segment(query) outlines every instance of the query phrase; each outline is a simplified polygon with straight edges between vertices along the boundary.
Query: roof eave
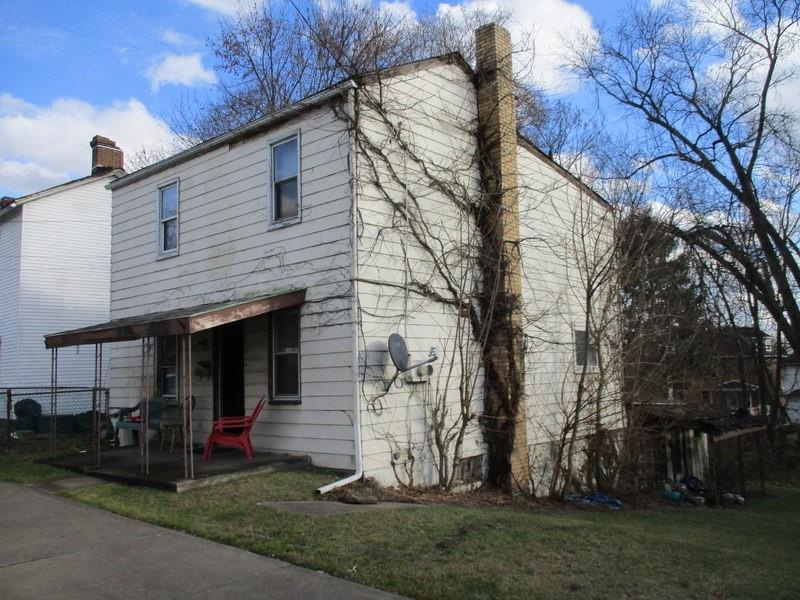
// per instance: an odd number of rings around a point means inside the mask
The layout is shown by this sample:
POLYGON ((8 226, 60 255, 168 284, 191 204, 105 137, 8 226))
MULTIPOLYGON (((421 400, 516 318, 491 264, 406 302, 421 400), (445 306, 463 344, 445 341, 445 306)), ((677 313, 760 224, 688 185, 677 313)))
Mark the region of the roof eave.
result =
POLYGON ((17 206, 72 189, 107 178, 112 178, 112 180, 119 177, 126 172, 122 169, 118 169, 97 175, 90 175, 73 180, 17 198, 12 206, 17 206))
POLYGON ((141 180, 220 147, 233 143, 241 139, 257 134, 308 110, 325 104, 357 86, 352 80, 348 80, 276 112, 251 122, 238 128, 200 143, 179 153, 129 174, 109 183, 107 188, 113 191, 141 180))
POLYGON ((533 153, 541 159, 549 164, 561 173, 574 184, 602 205, 609 210, 613 211, 614 207, 609 201, 604 198, 587 184, 557 162, 554 159, 539 148, 531 141, 518 132, 518 144, 533 153))

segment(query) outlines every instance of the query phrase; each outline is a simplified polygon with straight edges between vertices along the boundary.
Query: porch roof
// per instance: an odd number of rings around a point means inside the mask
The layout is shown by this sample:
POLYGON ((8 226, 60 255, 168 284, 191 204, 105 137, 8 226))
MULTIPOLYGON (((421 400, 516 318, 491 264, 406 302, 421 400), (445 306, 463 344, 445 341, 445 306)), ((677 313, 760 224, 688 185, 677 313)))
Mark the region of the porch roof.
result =
POLYGON ((51 348, 134 340, 154 336, 183 335, 191 334, 229 323, 257 316, 304 303, 306 290, 298 290, 289 292, 241 300, 201 305, 128 317, 73 330, 56 333, 44 336, 45 346, 51 348))

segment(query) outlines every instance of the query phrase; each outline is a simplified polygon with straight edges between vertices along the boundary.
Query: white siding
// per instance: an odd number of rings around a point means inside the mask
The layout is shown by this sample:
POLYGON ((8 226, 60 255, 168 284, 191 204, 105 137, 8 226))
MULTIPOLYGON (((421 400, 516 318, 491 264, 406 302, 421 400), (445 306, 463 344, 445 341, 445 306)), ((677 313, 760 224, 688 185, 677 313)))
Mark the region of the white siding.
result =
MULTIPOLYGON (((16 380, 18 386, 50 386, 50 351, 44 347, 44 335, 103 322, 109 318, 110 244, 110 192, 104 187, 112 178, 106 177, 23 204, 22 259, 20 269, 20 334, 18 348, 21 361, 16 380)), ((88 387, 94 385, 94 347, 72 347, 59 350, 58 385, 88 387)))
MULTIPOLYGON (((51 352, 44 347, 44 335, 106 321, 109 315, 110 239, 111 193, 103 187, 111 180, 111 176, 95 178, 25 201, 0 223, 0 253, 3 257, 3 268, 0 277, 0 387, 45 387, 51 385, 51 352)), ((59 386, 90 387, 94 384, 94 348, 64 348, 59 353, 59 386)), ((87 409, 90 395, 65 397, 59 410, 78 411, 87 409)))
MULTIPOLYGON (((476 94, 469 77, 456 65, 442 65, 389 79, 381 92, 383 106, 390 121, 401 128, 406 151, 397 143, 376 110, 365 107, 360 125, 364 135, 387 157, 383 160, 373 152, 361 152, 358 166, 359 250, 358 270, 361 329, 359 352, 362 368, 362 434, 366 474, 386 484, 409 481, 412 474, 415 485, 435 483, 431 429, 432 405, 438 401, 448 405, 452 415, 458 412, 461 363, 454 352, 458 320, 454 309, 403 288, 411 277, 442 290, 444 282, 434 271, 434 262, 444 260, 454 273, 463 274, 469 283, 472 265, 459 264, 457 248, 470 244, 470 220, 456 209, 452 199, 436 188, 437 181, 447 183, 461 199, 477 193, 479 177, 475 156, 476 94), (384 385, 394 372, 387 350, 387 339, 391 333, 400 333, 406 340, 414 363, 426 358, 431 347, 436 346, 439 354, 430 383, 407 384, 384 395, 384 385), (412 221, 426 224, 424 236, 435 249, 432 255, 408 228, 391 203, 408 208, 416 214, 412 221), (396 175, 385 165, 389 161, 396 175)), ((468 457, 483 452, 477 421, 472 422, 461 456, 468 457)), ((468 373, 475 373, 480 391, 480 368, 476 357, 468 373)), ((473 400, 475 413, 483 409, 479 393, 473 400)), ((378 85, 369 90, 378 95, 378 85)))
MULTIPOLYGON (((613 230, 613 212, 567 177, 555 167, 521 145, 518 150, 521 249, 523 262, 523 297, 527 343, 526 359, 528 442, 534 467, 534 483, 546 484, 550 474, 553 447, 575 405, 581 368, 576 365, 573 329, 585 330, 585 289, 593 265, 609 260, 613 230)), ((595 304, 595 314, 607 297, 599 297, 595 304)), ((590 373, 587 388, 597 379, 596 373, 590 373)), ((610 381, 607 398, 613 396, 610 381)))
MULTIPOLYGON (((260 449, 309 455, 319 466, 354 468, 353 433, 351 423, 353 406, 352 337, 350 301, 352 252, 351 245, 352 197, 348 166, 349 136, 345 127, 330 108, 319 108, 266 133, 209 152, 156 175, 114 191, 111 302, 113 318, 306 289, 306 302, 301 309, 301 405, 267 407, 254 431, 254 445, 260 449), (268 144, 299 130, 301 142, 302 223, 269 230, 267 216, 268 144), (180 180, 180 228, 179 255, 168 258, 158 258, 156 217, 157 186, 176 180, 180 180)), ((246 371, 246 408, 249 413, 259 397, 267 393, 267 318, 247 322, 245 331, 246 371)), ((133 404, 140 398, 140 343, 116 344, 112 355, 112 396, 115 404, 133 404)), ((194 378, 197 407, 196 435, 202 436, 212 425, 211 379, 194 378)))
MULTIPOLYGON (((433 289, 444 291, 442 278, 433 272, 434 260, 398 214, 406 207, 418 210, 415 218, 426 225, 423 234, 436 248, 437 259, 471 283, 476 263, 460 264, 453 257, 457 248, 476 247, 469 218, 436 185, 446 182, 459 198, 478 197, 479 174, 476 161, 476 92, 469 76, 455 66, 442 66, 388 79, 381 91, 382 105, 391 123, 400 129, 406 149, 402 149, 375 110, 364 107, 360 126, 372 149, 360 149, 358 165, 359 252, 358 269, 361 334, 359 340, 362 386, 362 432, 366 473, 384 483, 408 482, 413 471, 414 483, 435 484, 432 462, 431 406, 437 397, 444 398, 453 415, 459 408, 458 386, 461 373, 477 373, 472 408, 478 415, 484 406, 480 361, 474 346, 467 366, 453 353, 458 326, 455 310, 403 289, 410 278, 429 283, 433 289), (414 362, 425 358, 430 347, 436 345, 440 354, 430 386, 415 384, 383 394, 383 385, 394 372, 387 351, 387 337, 400 332, 406 339, 414 362), (390 161, 394 174, 384 164, 390 161)), ((582 329, 584 276, 576 252, 585 234, 598 235, 604 240, 600 247, 608 250, 613 225, 611 212, 548 162, 520 146, 519 157, 520 214, 523 262, 523 296, 527 339, 526 390, 528 437, 536 461, 540 452, 535 446, 544 443, 546 449, 560 430, 564 412, 574 406, 578 377, 574 362, 572 328, 582 329)), ((461 454, 465 458, 485 452, 477 420, 472 423, 461 454)))
MULTIPOLYGON (((0 222, 0 256, 2 256, 2 267, 0 267, 0 387, 4 388, 16 386, 16 367, 18 363, 19 305, 19 268, 21 256, 22 222, 22 210, 17 208, 0 222)), ((1 414, 5 414, 5 402, 3 402, 1 414)))

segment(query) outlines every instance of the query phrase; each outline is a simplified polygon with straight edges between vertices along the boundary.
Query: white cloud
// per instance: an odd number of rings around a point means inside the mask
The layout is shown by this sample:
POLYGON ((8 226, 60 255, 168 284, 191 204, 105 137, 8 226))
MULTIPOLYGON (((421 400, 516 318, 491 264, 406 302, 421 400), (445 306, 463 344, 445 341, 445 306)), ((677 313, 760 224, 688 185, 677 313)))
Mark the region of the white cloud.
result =
POLYGON ((228 16, 232 16, 236 14, 241 4, 241 0, 188 0, 188 2, 207 10, 220 13, 228 16))
POLYGON ((162 32, 160 37, 163 42, 179 48, 190 48, 198 46, 198 40, 191 36, 172 29, 167 29, 162 32))
POLYGON ((215 74, 202 64, 202 58, 200 53, 182 55, 170 54, 165 56, 160 63, 148 69, 147 74, 151 84, 151 89, 154 93, 163 85, 180 85, 191 86, 202 83, 214 84, 217 80, 215 74))
POLYGON ((416 20, 417 16, 409 2, 401 0, 389 2, 385 1, 379 2, 379 10, 384 13, 389 15, 397 21, 402 21, 405 19, 416 20))
POLYGON ((17 196, 41 189, 45 189, 72 179, 71 177, 65 177, 64 173, 56 172, 36 163, 11 160, 0 159, 0 195, 6 195, 17 196))
POLYGON ((443 3, 438 5, 437 14, 447 14, 455 18, 474 11, 493 12, 499 9, 511 11, 511 20, 508 26, 515 44, 522 42, 528 33, 533 33, 535 41, 535 58, 531 74, 532 81, 546 90, 553 92, 564 92, 577 88, 577 83, 563 68, 565 52, 565 39, 593 32, 591 15, 578 4, 564 0, 501 0, 493 1, 471 0, 466 2, 449 4, 443 3))
POLYGON ((91 153, 89 142, 96 133, 114 139, 129 157, 143 148, 173 146, 173 138, 166 123, 151 114, 141 102, 135 99, 117 102, 107 106, 96 106, 80 100, 68 98, 59 99, 46 106, 35 105, 8 94, 0 94, 0 195, 21 195, 33 192, 89 174, 91 167, 91 153))

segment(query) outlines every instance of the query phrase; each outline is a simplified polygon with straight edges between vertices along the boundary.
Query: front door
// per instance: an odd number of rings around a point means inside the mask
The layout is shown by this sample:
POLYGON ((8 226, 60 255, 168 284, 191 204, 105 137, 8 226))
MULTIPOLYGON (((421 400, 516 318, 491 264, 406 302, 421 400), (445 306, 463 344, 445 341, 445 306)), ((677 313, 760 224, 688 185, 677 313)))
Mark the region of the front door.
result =
POLYGON ((239 321, 214 328, 214 389, 215 393, 214 412, 215 419, 221 416, 241 416, 245 414, 244 371, 244 331, 243 322, 239 321))

